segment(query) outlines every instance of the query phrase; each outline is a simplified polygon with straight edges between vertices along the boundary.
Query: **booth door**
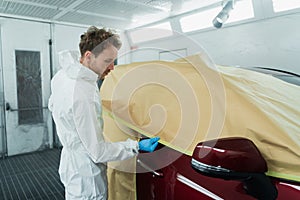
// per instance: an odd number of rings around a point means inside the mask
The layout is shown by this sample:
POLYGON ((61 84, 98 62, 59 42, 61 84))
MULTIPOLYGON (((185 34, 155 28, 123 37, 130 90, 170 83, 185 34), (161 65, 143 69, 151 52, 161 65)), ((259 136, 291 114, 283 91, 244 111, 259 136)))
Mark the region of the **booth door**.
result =
POLYGON ((5 124, 4 144, 7 156, 42 150, 52 145, 52 122, 50 113, 47 108, 48 100, 50 93, 50 53, 49 55, 50 24, 26 21, 22 20, 7 20, 3 19, 0 21, 2 30, 1 35, 2 63, 3 69, 2 71, 4 104, 5 124))

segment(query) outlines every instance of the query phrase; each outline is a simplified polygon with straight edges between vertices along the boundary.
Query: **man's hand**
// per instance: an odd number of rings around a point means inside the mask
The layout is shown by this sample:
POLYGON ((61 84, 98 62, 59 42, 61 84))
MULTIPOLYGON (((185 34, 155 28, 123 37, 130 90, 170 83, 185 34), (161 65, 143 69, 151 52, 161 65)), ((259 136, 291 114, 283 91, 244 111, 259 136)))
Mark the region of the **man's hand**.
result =
POLYGON ((155 138, 145 139, 140 141, 139 144, 139 150, 145 151, 148 152, 153 152, 157 146, 158 144, 158 140, 161 138, 157 137, 153 137, 155 138))

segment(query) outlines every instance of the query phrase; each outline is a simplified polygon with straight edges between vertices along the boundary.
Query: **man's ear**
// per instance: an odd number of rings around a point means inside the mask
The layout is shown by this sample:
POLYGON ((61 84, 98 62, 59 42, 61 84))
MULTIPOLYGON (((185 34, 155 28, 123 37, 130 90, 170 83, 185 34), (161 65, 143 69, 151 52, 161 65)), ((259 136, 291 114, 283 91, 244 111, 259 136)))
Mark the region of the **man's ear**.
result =
POLYGON ((92 52, 91 51, 87 51, 84 53, 84 57, 89 60, 91 58, 92 54, 92 52))
POLYGON ((94 56, 94 55, 91 51, 87 51, 84 53, 84 57, 82 59, 83 63, 85 63, 89 65, 90 61, 91 63, 92 56, 94 56))
POLYGON ((80 59, 80 63, 86 66, 88 66, 90 64, 91 60, 91 56, 93 55, 91 51, 86 51, 80 59))

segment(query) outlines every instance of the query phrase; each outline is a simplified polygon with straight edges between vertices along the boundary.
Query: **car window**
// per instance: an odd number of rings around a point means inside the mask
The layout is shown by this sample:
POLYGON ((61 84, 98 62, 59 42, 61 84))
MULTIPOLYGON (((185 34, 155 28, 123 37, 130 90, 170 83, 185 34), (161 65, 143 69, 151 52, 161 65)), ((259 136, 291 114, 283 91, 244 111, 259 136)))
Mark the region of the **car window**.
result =
POLYGON ((275 70, 270 68, 258 67, 244 67, 242 68, 247 69, 253 71, 259 72, 261 73, 270 75, 286 82, 296 85, 300 86, 300 77, 299 75, 288 72, 287 72, 280 70, 275 70))
POLYGON ((273 76, 289 83, 294 84, 300 86, 300 77, 295 76, 279 75, 275 75, 273 76))

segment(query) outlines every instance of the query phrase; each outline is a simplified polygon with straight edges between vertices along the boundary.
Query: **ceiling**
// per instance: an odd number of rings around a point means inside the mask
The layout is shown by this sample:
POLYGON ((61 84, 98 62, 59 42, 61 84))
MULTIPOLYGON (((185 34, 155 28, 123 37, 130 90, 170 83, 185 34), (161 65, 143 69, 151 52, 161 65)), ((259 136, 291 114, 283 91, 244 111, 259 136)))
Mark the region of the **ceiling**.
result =
POLYGON ((222 1, 223 0, 0 0, 0 16, 22 18, 47 21, 57 23, 66 23, 84 25, 93 25, 122 30, 127 30, 160 21, 197 10, 222 1))

